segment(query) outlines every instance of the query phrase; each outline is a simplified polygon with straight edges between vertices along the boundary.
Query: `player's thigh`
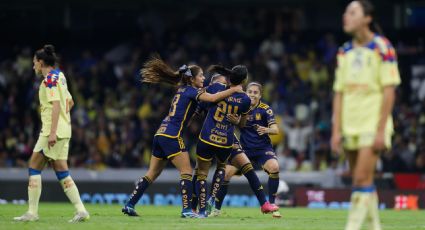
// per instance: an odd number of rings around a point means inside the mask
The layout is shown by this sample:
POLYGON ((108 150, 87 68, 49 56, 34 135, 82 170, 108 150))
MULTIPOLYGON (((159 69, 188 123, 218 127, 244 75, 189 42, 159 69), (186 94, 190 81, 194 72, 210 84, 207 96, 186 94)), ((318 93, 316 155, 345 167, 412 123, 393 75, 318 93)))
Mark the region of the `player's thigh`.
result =
POLYGON ((38 170, 43 170, 47 162, 47 159, 44 155, 39 152, 33 152, 30 159, 29 164, 29 168, 32 168, 38 170))
POLYGON ((346 156, 349 164, 349 169, 351 173, 351 175, 354 171, 355 166, 356 168, 357 162, 358 150, 344 150, 346 156))
POLYGON ((353 170, 353 184, 356 186, 367 186, 372 184, 377 161, 380 155, 373 151, 374 150, 370 147, 365 147, 367 148, 360 148, 357 154, 357 158, 356 162, 355 167, 353 170))
POLYGON ((146 175, 148 177, 153 181, 154 180, 158 177, 167 164, 167 160, 160 158, 158 158, 152 155, 150 161, 149 167, 147 172, 146 175))
POLYGON ((175 167, 179 170, 181 174, 192 174, 192 169, 188 152, 184 151, 186 152, 181 152, 181 153, 176 155, 171 158, 171 161, 175 167))

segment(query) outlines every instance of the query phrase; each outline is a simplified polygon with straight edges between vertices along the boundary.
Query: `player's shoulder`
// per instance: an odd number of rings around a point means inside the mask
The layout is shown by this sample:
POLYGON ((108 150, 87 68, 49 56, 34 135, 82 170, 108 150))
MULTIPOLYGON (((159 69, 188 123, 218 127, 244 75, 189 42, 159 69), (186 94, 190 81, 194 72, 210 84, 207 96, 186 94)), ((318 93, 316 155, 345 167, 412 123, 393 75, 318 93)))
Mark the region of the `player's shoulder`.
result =
POLYGON ((378 35, 375 35, 372 44, 372 48, 378 52, 384 61, 395 61, 396 59, 396 53, 394 48, 392 44, 386 36, 380 35, 376 34, 378 35))
POLYGON ((266 110, 270 109, 270 106, 267 104, 261 101, 260 102, 258 106, 259 109, 266 110))
POLYGON ((348 52, 353 49, 353 45, 351 40, 349 41, 345 41, 347 42, 343 43, 343 45, 339 47, 338 51, 338 55, 343 55, 347 53, 348 52))
POLYGON ((45 78, 44 81, 45 86, 49 88, 56 87, 60 78, 64 78, 64 74, 58 69, 53 69, 55 70, 50 71, 45 78))

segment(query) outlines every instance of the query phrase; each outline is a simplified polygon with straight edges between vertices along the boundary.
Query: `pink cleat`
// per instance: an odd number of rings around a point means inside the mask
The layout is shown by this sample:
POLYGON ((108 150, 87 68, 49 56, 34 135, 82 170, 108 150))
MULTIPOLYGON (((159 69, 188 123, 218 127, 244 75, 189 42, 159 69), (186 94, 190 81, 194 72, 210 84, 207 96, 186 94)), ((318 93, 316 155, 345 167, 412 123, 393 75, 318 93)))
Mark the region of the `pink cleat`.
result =
POLYGON ((268 202, 264 203, 261 207, 261 212, 264 213, 271 213, 276 211, 280 209, 279 208, 278 206, 274 204, 269 204, 271 203, 268 202))

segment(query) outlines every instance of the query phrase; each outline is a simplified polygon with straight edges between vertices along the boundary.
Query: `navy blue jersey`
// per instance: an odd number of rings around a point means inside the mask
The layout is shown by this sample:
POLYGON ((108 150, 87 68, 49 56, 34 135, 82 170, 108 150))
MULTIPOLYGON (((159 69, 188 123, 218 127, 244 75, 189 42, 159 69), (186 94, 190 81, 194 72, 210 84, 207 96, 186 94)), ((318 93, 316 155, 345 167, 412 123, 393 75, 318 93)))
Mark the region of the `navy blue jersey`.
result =
POLYGON ((272 110, 270 106, 260 101, 258 105, 250 111, 247 116, 247 122, 245 127, 241 129, 240 141, 242 146, 244 150, 262 149, 271 148, 272 144, 269 135, 265 134, 260 136, 255 129, 257 125, 261 126, 268 127, 273 124, 276 124, 275 118, 272 110))
POLYGON ((163 120, 160 126, 155 135, 160 135, 168 137, 175 138, 180 136, 183 128, 187 125, 187 121, 191 118, 197 106, 198 97, 203 92, 199 89, 197 89, 192 86, 181 86, 177 91, 172 101, 168 116, 163 120))
MULTIPOLYGON (((231 148, 233 144, 234 134, 233 136, 234 129, 234 125, 226 119, 227 114, 234 114, 243 115, 249 113, 250 104, 250 100, 248 96, 244 93, 234 93, 229 97, 217 103, 209 103, 208 112, 206 117, 199 137, 201 141, 214 146, 224 148, 231 148)), ((222 91, 226 89, 225 85, 219 83, 215 83, 207 88, 207 92, 212 93, 216 93, 222 91)))

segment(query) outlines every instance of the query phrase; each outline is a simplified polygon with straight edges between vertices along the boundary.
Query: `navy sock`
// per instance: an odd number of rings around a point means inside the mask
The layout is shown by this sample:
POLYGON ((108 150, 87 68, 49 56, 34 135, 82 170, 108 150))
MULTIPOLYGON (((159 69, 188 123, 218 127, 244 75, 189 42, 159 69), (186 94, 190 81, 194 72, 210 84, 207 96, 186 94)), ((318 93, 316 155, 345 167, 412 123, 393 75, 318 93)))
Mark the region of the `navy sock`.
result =
POLYGON ((215 208, 219 210, 221 209, 224 199, 227 194, 228 190, 229 181, 226 181, 224 180, 221 185, 219 191, 217 193, 215 200, 215 208))
POLYGON ((192 180, 192 175, 188 174, 182 174, 181 177, 180 181, 182 200, 182 205, 183 211, 191 211, 191 202, 193 189, 192 180))
POLYGON ((225 173, 225 164, 223 163, 217 163, 220 165, 218 165, 213 177, 212 181, 210 195, 211 193, 211 198, 213 199, 215 198, 217 193, 220 189, 221 184, 224 179, 225 173))
POLYGON ((134 208, 134 207, 142 196, 144 192, 149 186, 152 182, 147 176, 145 176, 139 180, 133 192, 130 197, 129 201, 126 203, 126 207, 127 206, 134 208))
POLYGON ((266 196, 264 192, 263 187, 260 182, 257 175, 256 174, 251 163, 246 163, 241 169, 242 174, 246 177, 252 190, 255 194, 261 206, 266 202, 266 196))
POLYGON ((273 204, 275 203, 275 199, 277 194, 277 190, 279 185, 279 172, 275 172, 277 173, 270 173, 269 176, 268 183, 269 201, 272 205, 273 204))
POLYGON ((196 183, 196 193, 198 194, 199 212, 201 214, 205 214, 206 212, 206 205, 207 189, 206 191, 207 185, 206 187, 207 183, 206 180, 207 176, 198 174, 197 180, 196 183))
POLYGON ((196 210, 198 205, 198 194, 195 192, 197 192, 196 187, 197 175, 198 171, 196 168, 195 171, 194 175, 192 179, 192 191, 193 195, 192 193, 191 207, 196 210))

